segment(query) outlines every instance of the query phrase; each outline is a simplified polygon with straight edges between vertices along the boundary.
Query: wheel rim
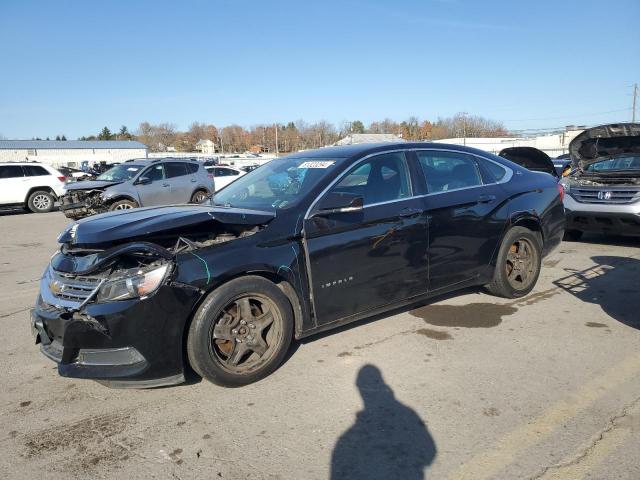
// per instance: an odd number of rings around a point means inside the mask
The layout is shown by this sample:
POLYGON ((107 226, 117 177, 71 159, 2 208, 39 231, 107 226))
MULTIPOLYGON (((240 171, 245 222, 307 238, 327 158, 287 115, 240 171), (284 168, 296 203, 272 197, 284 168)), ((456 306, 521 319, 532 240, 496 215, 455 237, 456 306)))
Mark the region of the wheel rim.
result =
POLYGON ((262 295, 252 293, 239 296, 230 302, 220 312, 210 331, 210 353, 223 369, 233 374, 247 374, 259 369, 270 361, 276 353, 277 347, 281 342, 283 327, 282 317, 274 302, 262 295))
POLYGON ((122 203, 115 206, 114 210, 120 210, 131 209, 133 208, 130 204, 124 203, 122 203))
POLYGON ((51 200, 49 196, 43 194, 39 194, 34 197, 32 202, 35 208, 39 210, 45 210, 51 207, 51 200))
POLYGON ((520 238, 511 245, 508 251, 505 266, 507 280, 511 287, 517 290, 523 290, 528 288, 535 279, 535 275, 537 254, 531 241, 525 238, 520 238))
POLYGON ((206 194, 204 192, 200 192, 195 195, 195 203, 201 203, 206 198, 206 194))

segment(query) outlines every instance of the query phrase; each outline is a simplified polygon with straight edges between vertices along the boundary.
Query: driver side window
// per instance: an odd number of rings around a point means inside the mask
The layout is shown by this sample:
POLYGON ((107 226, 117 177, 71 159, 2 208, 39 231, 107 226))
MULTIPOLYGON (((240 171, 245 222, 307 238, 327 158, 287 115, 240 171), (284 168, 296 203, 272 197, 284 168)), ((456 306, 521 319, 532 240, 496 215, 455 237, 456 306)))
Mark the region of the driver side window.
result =
POLYGON ((364 206, 411 197, 408 169, 403 152, 393 152, 375 156, 353 168, 331 191, 338 193, 348 193, 363 196, 364 206))
POLYGON ((149 168, 141 175, 147 177, 153 181, 161 180, 165 178, 164 173, 164 168, 162 164, 158 165, 154 165, 149 168))

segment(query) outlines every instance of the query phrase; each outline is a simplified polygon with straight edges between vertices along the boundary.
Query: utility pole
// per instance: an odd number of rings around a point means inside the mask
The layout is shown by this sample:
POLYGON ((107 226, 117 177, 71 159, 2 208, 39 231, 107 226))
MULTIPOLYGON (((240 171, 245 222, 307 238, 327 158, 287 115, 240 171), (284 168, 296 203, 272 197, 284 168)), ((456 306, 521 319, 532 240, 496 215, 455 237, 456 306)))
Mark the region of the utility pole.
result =
POLYGON ((276 122, 275 127, 275 142, 276 156, 279 157, 278 137, 278 125, 276 122))
POLYGON ((466 118, 467 112, 461 112, 463 123, 463 145, 467 146, 466 145, 466 118))
POLYGON ((634 82, 633 89, 633 95, 632 93, 633 98, 632 107, 632 122, 635 123, 636 119, 636 108, 638 89, 638 84, 634 82))

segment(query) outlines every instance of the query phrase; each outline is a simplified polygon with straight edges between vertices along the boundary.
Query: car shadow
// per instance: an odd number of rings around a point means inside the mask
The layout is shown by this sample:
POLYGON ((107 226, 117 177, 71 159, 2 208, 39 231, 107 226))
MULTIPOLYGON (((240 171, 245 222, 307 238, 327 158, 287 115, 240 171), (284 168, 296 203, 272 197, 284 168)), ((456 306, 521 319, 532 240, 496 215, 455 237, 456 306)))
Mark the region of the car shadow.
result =
POLYGON ((580 240, 574 242, 565 240, 563 246, 569 245, 572 243, 583 243, 595 245, 601 244, 602 245, 607 245, 627 247, 640 247, 640 237, 627 236, 607 234, 601 234, 585 233, 580 240))
POLYGON ((357 376, 356 384, 365 407, 357 413, 354 424, 339 437, 333 450, 331 462, 331 480, 365 480, 386 479, 421 480, 425 478, 424 471, 435 459, 437 451, 434 440, 426 425, 415 411, 397 400, 392 389, 385 382, 380 371, 375 365, 367 364, 360 369, 357 376))
POLYGON ((570 293, 584 302, 599 305, 606 314, 613 319, 636 329, 640 329, 640 287, 638 280, 640 273, 640 259, 630 257, 608 256, 594 256, 590 259, 596 264, 589 268, 581 270, 565 269, 568 275, 552 282, 558 287, 570 293))

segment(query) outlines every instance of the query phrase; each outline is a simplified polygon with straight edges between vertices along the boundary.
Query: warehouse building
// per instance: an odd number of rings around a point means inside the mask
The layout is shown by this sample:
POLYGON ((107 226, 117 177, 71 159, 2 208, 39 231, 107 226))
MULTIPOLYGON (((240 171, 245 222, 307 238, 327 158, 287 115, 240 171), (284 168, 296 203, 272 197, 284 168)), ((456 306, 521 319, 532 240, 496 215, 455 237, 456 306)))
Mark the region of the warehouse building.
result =
POLYGON ((135 158, 147 158, 147 146, 137 141, 66 141, 20 140, 0 140, 0 162, 13 161, 35 161, 55 166, 64 166, 79 168, 85 160, 90 165, 101 162, 116 163, 135 158))

